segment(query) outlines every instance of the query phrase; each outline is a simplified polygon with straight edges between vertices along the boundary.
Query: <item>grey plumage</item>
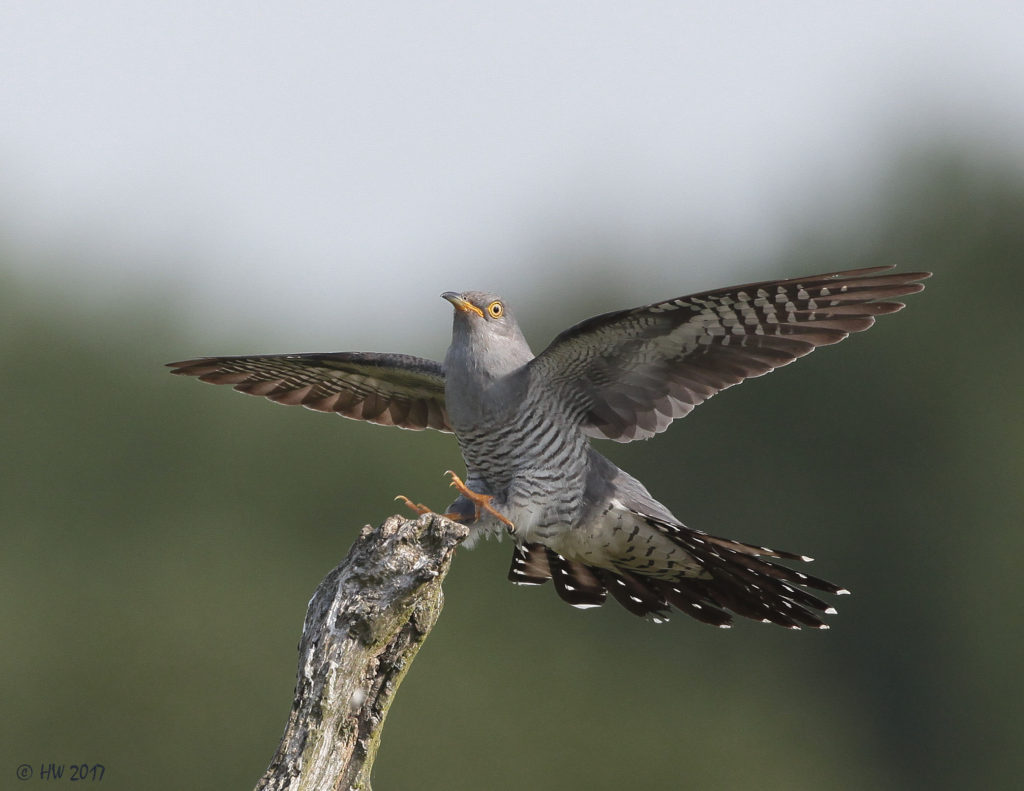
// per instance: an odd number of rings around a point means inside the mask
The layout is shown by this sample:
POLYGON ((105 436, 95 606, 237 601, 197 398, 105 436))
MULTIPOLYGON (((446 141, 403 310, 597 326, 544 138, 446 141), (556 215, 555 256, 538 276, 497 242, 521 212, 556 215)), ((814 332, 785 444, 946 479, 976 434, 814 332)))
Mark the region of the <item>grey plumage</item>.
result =
POLYGON ((509 579, 520 584, 541 584, 551 579, 560 598, 579 607, 599 606, 609 594, 631 612, 662 621, 672 606, 706 623, 728 627, 732 613, 789 627, 825 627, 822 616, 835 610, 807 589, 844 594, 838 586, 787 567, 776 560, 807 561, 806 557, 720 538, 686 527, 640 483, 590 447, 589 436, 626 442, 652 436, 721 390, 774 369, 871 326, 876 318, 904 307, 894 298, 919 292, 930 273, 886 273, 887 266, 721 289, 594 317, 563 332, 539 355, 534 356, 507 306, 498 296, 481 292, 444 293, 455 308, 452 341, 443 364, 404 355, 345 353, 202 358, 171 364, 174 371, 277 401, 411 429, 433 428, 455 433, 467 465, 466 492, 451 505, 451 513, 475 524, 475 536, 502 531, 512 522, 516 544, 509 579))

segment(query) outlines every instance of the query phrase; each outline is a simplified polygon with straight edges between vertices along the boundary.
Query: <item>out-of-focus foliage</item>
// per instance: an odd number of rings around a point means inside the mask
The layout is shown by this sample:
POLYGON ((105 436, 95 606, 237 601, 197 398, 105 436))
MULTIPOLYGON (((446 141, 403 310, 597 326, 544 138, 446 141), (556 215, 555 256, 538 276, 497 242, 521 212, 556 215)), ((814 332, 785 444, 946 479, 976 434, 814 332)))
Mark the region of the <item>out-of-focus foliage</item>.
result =
MULTIPOLYGON (((652 442, 603 448, 691 526, 818 556, 815 572, 850 587, 830 632, 793 632, 747 622, 725 632, 679 617, 663 627, 637 620, 614 607, 580 613, 561 604, 550 589, 515 589, 504 580, 510 547, 492 543, 458 556, 447 586, 447 610, 407 678, 389 719, 375 774, 379 788, 758 788, 897 789, 1008 788, 1019 782, 1024 728, 1019 558, 1023 555, 1021 301, 1024 290, 1024 178, 997 168, 968 167, 951 158, 907 165, 847 227, 808 235, 762 269, 767 278, 886 263, 937 273, 908 309, 861 336, 714 399, 652 442)), ((380 429, 169 378, 161 363, 224 348, 213 338, 201 347, 166 314, 112 302, 103 313, 77 306, 73 293, 40 294, 4 275, 0 260, 0 501, 3 505, 0 605, 4 636, 0 650, 0 776, 12 778, 18 763, 101 762, 108 766, 103 788, 250 788, 272 755, 289 710, 304 605, 320 579, 344 555, 359 526, 386 517, 398 492, 441 506, 448 502, 441 471, 461 464, 450 437, 380 429)), ((616 293, 581 295, 580 315, 621 306, 616 293)), ((447 323, 437 326, 439 351, 447 342, 447 323)))

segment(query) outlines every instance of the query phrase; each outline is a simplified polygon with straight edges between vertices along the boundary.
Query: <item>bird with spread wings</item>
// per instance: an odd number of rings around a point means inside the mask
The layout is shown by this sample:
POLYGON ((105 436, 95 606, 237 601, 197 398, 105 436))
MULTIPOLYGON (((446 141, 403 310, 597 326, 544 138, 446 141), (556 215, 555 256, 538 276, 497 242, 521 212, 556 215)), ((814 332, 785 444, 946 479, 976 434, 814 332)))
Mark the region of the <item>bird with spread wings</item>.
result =
POLYGON ((540 584, 552 579, 560 598, 580 608, 601 605, 609 594, 632 613, 663 621, 672 607, 708 624, 729 627, 735 614, 784 626, 828 628, 821 616, 836 611, 808 589, 837 594, 846 590, 775 561, 809 561, 809 557, 721 538, 685 526, 638 481, 590 447, 590 437, 625 442, 652 437, 719 391, 788 364, 821 346, 834 344, 904 307, 898 298, 921 291, 929 272, 898 273, 874 267, 799 278, 753 283, 690 295, 590 318, 561 333, 539 354, 534 356, 505 300, 482 291, 442 294, 455 308, 452 341, 443 363, 408 355, 355 352, 206 357, 169 364, 173 372, 282 403, 413 430, 432 429, 455 434, 468 468, 465 481, 450 473, 459 494, 448 515, 471 524, 478 535, 508 530, 516 540, 509 578, 518 584, 540 584))

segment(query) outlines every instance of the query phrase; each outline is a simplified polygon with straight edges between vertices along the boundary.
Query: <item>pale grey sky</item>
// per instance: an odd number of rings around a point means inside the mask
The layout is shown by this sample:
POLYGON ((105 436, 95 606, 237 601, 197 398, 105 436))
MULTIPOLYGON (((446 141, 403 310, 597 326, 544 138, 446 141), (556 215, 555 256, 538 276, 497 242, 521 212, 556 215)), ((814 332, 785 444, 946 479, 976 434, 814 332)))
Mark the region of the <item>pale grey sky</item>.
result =
MULTIPOLYGON (((594 275, 594 257, 604 246, 637 251, 637 299, 654 299, 729 282, 813 209, 858 193, 884 165, 894 138, 923 145, 937 138, 971 137, 1024 158, 1024 4, 988 2, 776 3, 448 2, 426 3, 58 2, 5 2, 0 21, 0 230, 15 246, 82 253, 74 271, 35 271, 31 277, 61 279, 86 297, 124 289, 166 293, 190 321, 215 328, 222 322, 269 323, 287 350, 317 339, 317 346, 347 348, 372 346, 371 330, 358 328, 372 304, 415 316, 410 333, 448 325, 440 290, 488 287, 522 303, 557 264, 559 287, 594 275), (681 261, 658 253, 688 238, 693 251, 681 261)), ((620 294, 609 294, 607 309, 622 307, 620 294)))

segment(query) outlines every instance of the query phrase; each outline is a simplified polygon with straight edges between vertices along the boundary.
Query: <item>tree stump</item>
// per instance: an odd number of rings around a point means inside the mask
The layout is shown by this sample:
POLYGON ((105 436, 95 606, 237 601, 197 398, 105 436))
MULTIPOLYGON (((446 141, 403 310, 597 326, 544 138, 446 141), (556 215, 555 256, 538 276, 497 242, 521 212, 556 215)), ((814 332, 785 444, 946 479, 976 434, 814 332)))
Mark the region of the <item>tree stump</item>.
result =
POLYGON ((375 529, 366 525, 344 561, 324 578, 309 603, 299 646, 299 659, 294 701, 286 728, 274 758, 256 786, 256 791, 370 790, 370 775, 387 712, 402 680, 416 654, 436 622, 443 605, 442 585, 457 546, 468 534, 468 528, 435 514, 426 514, 412 521, 394 515, 375 529))

